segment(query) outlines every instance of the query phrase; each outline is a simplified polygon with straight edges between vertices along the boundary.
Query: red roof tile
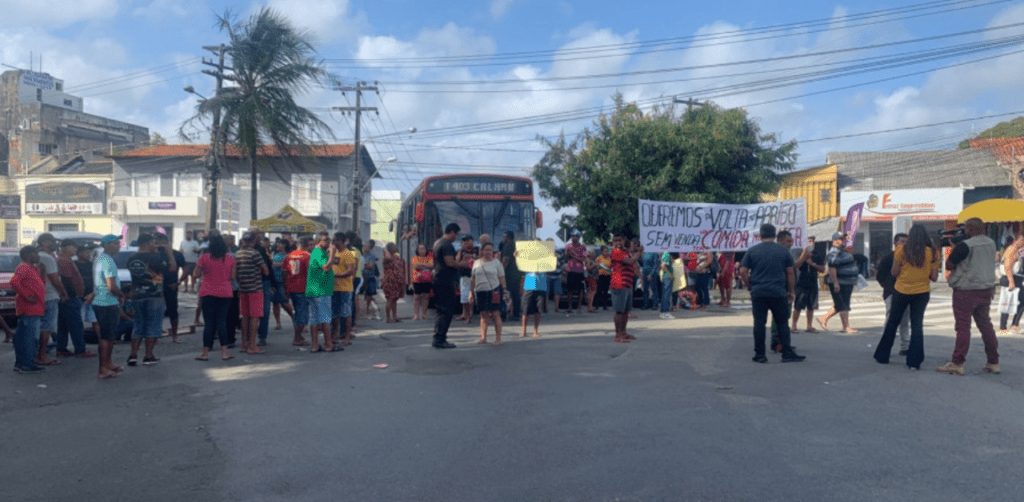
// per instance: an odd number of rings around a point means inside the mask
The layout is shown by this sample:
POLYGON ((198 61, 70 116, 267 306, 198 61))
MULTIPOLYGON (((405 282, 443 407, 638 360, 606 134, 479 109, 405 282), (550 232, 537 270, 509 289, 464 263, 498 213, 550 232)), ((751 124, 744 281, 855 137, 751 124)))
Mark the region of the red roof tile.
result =
MULTIPOLYGON (((176 144, 174 145, 153 145, 125 151, 111 156, 117 158, 181 157, 201 157, 206 155, 209 149, 209 145, 197 144, 176 144)), ((315 157, 349 157, 355 148, 350 144, 328 144, 310 146, 310 154, 315 157)), ((280 157, 281 153, 277 147, 270 145, 263 145, 258 151, 258 157, 280 157)), ((225 147, 225 156, 239 158, 241 156, 237 148, 231 144, 225 147)))
POLYGON ((991 151, 1002 164, 1011 164, 1024 161, 1024 137, 1012 137, 1008 138, 992 138, 974 139, 970 140, 970 148, 975 149, 987 149, 991 151))

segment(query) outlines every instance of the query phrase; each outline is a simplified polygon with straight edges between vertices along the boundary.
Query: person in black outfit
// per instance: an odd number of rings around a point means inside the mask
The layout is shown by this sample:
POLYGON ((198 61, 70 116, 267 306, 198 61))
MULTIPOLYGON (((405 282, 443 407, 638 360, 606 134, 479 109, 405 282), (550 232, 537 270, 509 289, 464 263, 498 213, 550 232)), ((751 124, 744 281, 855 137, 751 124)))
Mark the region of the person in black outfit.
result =
POLYGON ((522 277, 518 268, 515 255, 516 247, 514 232, 506 230, 503 241, 499 244, 499 251, 504 269, 510 297, 512 305, 512 317, 513 321, 518 321, 521 316, 521 300, 522 294, 521 289, 522 277))
MULTIPOLYGON (((878 264, 876 276, 876 280, 883 290, 883 298, 886 308, 886 316, 888 317, 892 307, 892 295, 895 290, 895 285, 896 279, 892 274, 892 269, 894 258, 894 252, 889 252, 878 264)), ((899 332, 901 343, 900 356, 906 356, 909 349, 910 339, 910 325, 909 310, 903 315, 899 325, 899 332)), ((906 233, 897 233, 894 237, 894 250, 907 242, 908 236, 906 233)))
POLYGON ((456 252, 453 243, 461 229, 456 223, 449 223, 445 228, 444 236, 436 241, 433 247, 434 265, 433 286, 435 307, 438 313, 435 325, 435 331, 432 346, 437 349, 451 349, 457 346, 447 341, 447 333, 456 310, 459 308, 459 300, 456 294, 459 281, 459 274, 458 269, 461 265, 456 260, 456 252))
MULTIPOLYGON (((178 338, 179 316, 178 298, 179 276, 179 270, 172 271, 168 270, 164 271, 163 290, 165 301, 165 315, 169 320, 172 343, 181 343, 178 338)), ((184 255, 179 251, 171 248, 167 234, 157 233, 154 237, 154 241, 158 249, 163 252, 165 248, 169 249, 174 256, 176 263, 181 264, 185 263, 184 255)))
POLYGON ((789 317, 789 306, 795 296, 795 276, 793 268, 794 261, 788 249, 775 242, 776 238, 776 228, 770 224, 763 224, 759 233, 762 242, 748 249, 742 261, 740 273, 750 286, 754 325, 753 330, 755 345, 755 355, 752 360, 758 363, 766 363, 765 346, 767 316, 770 310, 777 326, 782 352, 782 362, 800 362, 806 358, 794 352, 790 342, 789 317))

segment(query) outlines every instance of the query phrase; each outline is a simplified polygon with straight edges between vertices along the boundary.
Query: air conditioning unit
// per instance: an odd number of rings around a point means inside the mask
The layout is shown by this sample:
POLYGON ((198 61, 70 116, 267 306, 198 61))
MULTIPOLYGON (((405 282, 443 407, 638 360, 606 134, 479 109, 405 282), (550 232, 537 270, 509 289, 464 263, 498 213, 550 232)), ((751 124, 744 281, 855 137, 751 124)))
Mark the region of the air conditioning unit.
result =
POLYGON ((108 213, 113 216, 114 215, 124 215, 126 210, 125 203, 123 200, 117 199, 119 200, 111 200, 108 205, 108 213))

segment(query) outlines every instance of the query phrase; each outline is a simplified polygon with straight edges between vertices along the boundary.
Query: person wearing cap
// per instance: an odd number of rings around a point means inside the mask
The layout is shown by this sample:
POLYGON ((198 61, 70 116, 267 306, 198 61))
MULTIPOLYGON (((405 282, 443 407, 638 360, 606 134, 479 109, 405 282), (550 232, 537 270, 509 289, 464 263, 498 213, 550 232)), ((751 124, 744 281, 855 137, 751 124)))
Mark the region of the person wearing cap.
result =
MULTIPOLYGON (((179 275, 177 271, 171 273, 168 269, 164 275, 163 288, 166 307, 165 312, 165 317, 169 318, 170 326, 169 332, 172 339, 172 343, 181 343, 178 339, 179 313, 178 305, 179 283, 179 275)), ((173 253, 176 264, 182 264, 186 263, 186 259, 182 252, 173 249, 166 234, 158 232, 155 236, 155 243, 160 253, 169 250, 173 253)), ((193 266, 189 273, 194 272, 194 262, 193 266)))
POLYGON ((331 333, 332 307, 332 299, 335 275, 333 269, 333 256, 335 251, 329 237, 321 234, 316 248, 311 252, 307 275, 307 280, 305 293, 310 309, 310 320, 311 352, 333 352, 343 350, 340 346, 334 344, 331 333), (324 343, 324 349, 320 348, 319 336, 322 332, 324 343))
POLYGON ((255 248, 256 242, 256 235, 250 231, 242 235, 239 251, 235 254, 235 261, 236 279, 238 283, 240 313, 242 317, 242 343, 241 352, 251 354, 263 354, 264 350, 257 346, 256 339, 260 320, 263 316, 264 303, 263 276, 267 269, 265 262, 255 248))
POLYGON ((40 341, 36 361, 38 365, 49 366, 60 364, 60 360, 48 358, 48 346, 50 338, 57 330, 60 303, 69 297, 61 281, 55 255, 57 244, 55 237, 49 233, 43 233, 37 239, 39 255, 39 263, 44 276, 45 290, 45 311, 40 324, 40 341))
POLYGON ((833 307, 823 316, 816 319, 822 329, 828 330, 828 323, 831 318, 838 314, 841 320, 843 333, 857 333, 856 329, 850 327, 849 314, 851 307, 851 299, 853 290, 858 281, 859 269, 855 259, 846 249, 845 243, 846 235, 841 232, 837 232, 832 235, 832 247, 827 255, 828 272, 825 281, 829 288, 833 301, 833 307))
POLYGON ((132 283, 131 294, 135 311, 133 318, 133 330, 131 342, 131 351, 128 361, 128 366, 136 366, 138 361, 138 350, 145 339, 145 350, 143 365, 149 366, 157 364, 159 360, 155 355, 154 350, 158 339, 163 333, 163 318, 165 314, 166 306, 164 297, 163 284, 166 273, 176 274, 178 269, 174 255, 168 247, 164 247, 162 253, 157 251, 153 234, 144 233, 137 238, 139 251, 129 257, 127 267, 131 275, 132 283))
POLYGON ((57 260, 59 274, 64 288, 68 295, 64 300, 59 303, 58 314, 58 325, 56 335, 57 356, 62 357, 69 357, 74 356, 83 358, 96 356, 92 352, 87 350, 84 335, 84 328, 82 318, 82 306, 85 295, 85 286, 84 281, 73 259, 77 253, 78 245, 72 240, 66 240, 61 243, 59 256, 57 260), (74 347, 74 354, 68 351, 68 343, 69 337, 74 347))
POLYGON ((119 286, 118 268, 114 258, 120 250, 121 236, 109 234, 102 237, 100 242, 103 252, 96 257, 92 273, 95 291, 92 297, 91 306, 94 312, 98 326, 97 334, 99 351, 99 361, 98 378, 105 379, 113 377, 122 371, 121 367, 112 363, 113 346, 118 337, 121 312, 120 304, 124 299, 124 295, 119 286))
POLYGON ((456 255, 456 261, 461 264, 465 268, 459 268, 460 292, 460 299, 463 311, 462 316, 457 319, 470 323, 473 315, 473 302, 471 272, 474 262, 479 255, 479 249, 474 246, 473 236, 466 234, 461 238, 461 246, 456 255))

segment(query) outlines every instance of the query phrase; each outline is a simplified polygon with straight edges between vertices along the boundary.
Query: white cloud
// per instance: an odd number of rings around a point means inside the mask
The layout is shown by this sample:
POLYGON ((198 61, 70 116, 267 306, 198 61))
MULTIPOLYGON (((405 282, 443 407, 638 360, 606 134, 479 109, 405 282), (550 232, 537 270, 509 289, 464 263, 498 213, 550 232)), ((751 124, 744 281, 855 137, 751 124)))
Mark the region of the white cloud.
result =
POLYGON ((502 18, 511 8, 515 0, 491 0, 489 12, 492 18, 496 20, 502 18))
POLYGON ((288 18, 297 29, 309 31, 320 43, 338 40, 353 40, 368 29, 368 22, 363 14, 350 12, 351 3, 347 0, 319 0, 315 1, 299 0, 268 0, 266 5, 288 18))
POLYGON ((170 17, 180 18, 186 16, 191 12, 195 12, 203 8, 196 1, 188 0, 153 0, 145 5, 138 6, 132 10, 132 15, 138 17, 143 17, 155 20, 161 20, 170 17))
POLYGON ((0 13, 2 13, 2 23, 1 27, 5 29, 17 26, 45 26, 49 28, 60 27, 84 21, 114 17, 118 11, 118 0, 54 0, 48 1, 26 0, 2 0, 0 4, 0 13))

